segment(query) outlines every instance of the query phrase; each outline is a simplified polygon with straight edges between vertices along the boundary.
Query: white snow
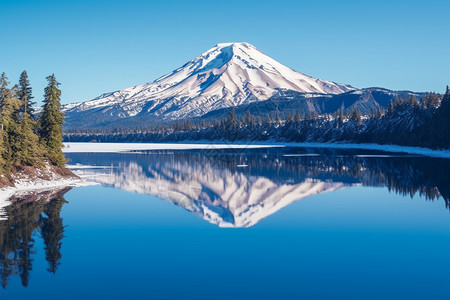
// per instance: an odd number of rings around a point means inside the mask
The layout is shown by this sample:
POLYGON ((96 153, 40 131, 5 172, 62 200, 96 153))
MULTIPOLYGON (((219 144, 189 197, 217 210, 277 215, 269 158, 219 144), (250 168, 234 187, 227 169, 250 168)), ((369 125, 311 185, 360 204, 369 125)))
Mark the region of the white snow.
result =
MULTIPOLYGON (((66 153, 111 153, 135 151, 156 150, 178 150, 201 149, 249 149, 260 148, 283 147, 321 148, 354 149, 375 150, 387 152, 415 154, 425 156, 446 158, 450 158, 450 150, 435 150, 427 148, 391 145, 338 143, 270 143, 258 142, 258 144, 232 143, 227 144, 219 141, 213 141, 210 143, 182 143, 178 144, 162 143, 77 143, 79 142, 64 143, 66 147, 62 150, 66 153)), ((318 154, 285 154, 285 156, 295 156, 316 155, 318 154)))
POLYGON ((186 144, 172 144, 150 143, 82 143, 72 142, 70 143, 64 143, 65 147, 62 149, 66 153, 110 153, 135 151, 156 150, 177 150, 200 149, 245 149, 258 148, 283 147, 275 145, 253 144, 186 144))
POLYGON ((76 164, 74 165, 66 165, 66 167, 72 170, 87 169, 110 169, 114 167, 110 166, 104 166, 90 165, 86 165, 76 164))
MULTIPOLYGON (((435 150, 427 148, 415 147, 392 145, 366 144, 339 143, 283 143, 278 145, 294 147, 311 148, 323 148, 346 149, 376 150, 380 151, 398 153, 404 153, 424 156, 444 158, 450 158, 450 150, 435 150)), ((368 155, 364 155, 362 156, 368 157, 368 155)))
POLYGON ((165 119, 175 119, 199 116, 216 109, 230 107, 259 100, 267 100, 279 90, 291 90, 306 93, 338 94, 354 90, 351 86, 313 78, 293 70, 281 64, 264 54, 248 43, 221 43, 172 72, 150 83, 145 84, 110 93, 106 93, 90 101, 64 105, 63 110, 67 112, 75 112, 103 108, 105 113, 114 107, 119 108, 116 114, 122 118, 150 112, 165 119))
POLYGON ((59 178, 51 180, 35 179, 31 180, 23 179, 19 179, 15 181, 15 187, 10 187, 0 188, 0 219, 2 219, 3 208, 11 204, 9 200, 13 195, 26 195, 27 193, 51 190, 71 186, 73 187, 78 186, 84 186, 94 184, 85 181, 81 179, 73 178, 59 178))

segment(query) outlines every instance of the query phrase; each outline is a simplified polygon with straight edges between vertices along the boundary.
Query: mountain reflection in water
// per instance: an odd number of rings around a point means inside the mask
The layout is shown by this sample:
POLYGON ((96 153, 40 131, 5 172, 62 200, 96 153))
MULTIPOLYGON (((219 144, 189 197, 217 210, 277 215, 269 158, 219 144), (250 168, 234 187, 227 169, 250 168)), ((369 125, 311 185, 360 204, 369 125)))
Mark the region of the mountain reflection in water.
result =
POLYGON ((448 180, 450 173, 450 162, 446 159, 418 157, 365 150, 348 150, 293 148, 273 148, 269 149, 253 149, 153 151, 129 153, 98 153, 94 154, 80 153, 70 153, 71 163, 78 174, 101 184, 139 193, 154 195, 180 206, 213 224, 223 227, 249 227, 293 202, 312 195, 358 185, 376 187, 385 187, 399 194, 411 197, 417 193, 429 200, 434 200, 442 197, 449 209, 450 187, 448 180))
MULTIPOLYGON (((154 195, 178 205, 208 221, 221 227, 249 227, 295 201, 317 194, 355 186, 386 187, 390 191, 407 197, 419 194, 423 199, 444 201, 446 209, 450 207, 450 187, 449 182, 450 160, 366 151, 289 148, 275 149, 160 151, 134 153, 108 153, 104 154, 74 153, 68 155, 75 170, 85 177, 102 184, 138 193, 154 195)), ((56 273, 62 258, 61 250, 65 229, 61 215, 61 209, 66 202, 63 196, 70 188, 36 193, 12 197, 10 206, 5 206, 0 216, 0 268, 2 287, 7 288, 13 275, 19 276, 22 286, 28 286, 33 264, 41 265, 35 261, 38 248, 43 247, 48 272, 56 273)))

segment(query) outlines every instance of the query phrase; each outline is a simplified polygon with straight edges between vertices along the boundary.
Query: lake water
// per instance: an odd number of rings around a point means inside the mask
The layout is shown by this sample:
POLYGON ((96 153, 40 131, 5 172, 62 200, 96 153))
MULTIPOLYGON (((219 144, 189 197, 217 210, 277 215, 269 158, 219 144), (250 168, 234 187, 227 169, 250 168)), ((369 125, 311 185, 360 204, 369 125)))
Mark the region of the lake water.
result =
POLYGON ((19 197, 3 213, 6 218, 0 221, 0 253, 2 289, 0 299, 306 299, 450 299, 450 160, 364 150, 341 150, 298 148, 271 148, 267 149, 192 150, 148 151, 124 153, 67 153, 74 170, 86 178, 102 185, 59 190, 19 197))

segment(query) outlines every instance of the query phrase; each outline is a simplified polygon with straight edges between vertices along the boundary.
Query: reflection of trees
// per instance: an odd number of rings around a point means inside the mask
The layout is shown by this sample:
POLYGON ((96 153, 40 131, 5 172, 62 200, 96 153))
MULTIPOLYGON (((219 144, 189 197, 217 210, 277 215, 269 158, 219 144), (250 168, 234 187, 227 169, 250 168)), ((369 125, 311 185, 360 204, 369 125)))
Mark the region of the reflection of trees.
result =
POLYGON ((11 274, 19 274, 23 286, 28 286, 29 278, 33 262, 32 255, 34 252, 34 234, 39 228, 45 245, 46 259, 50 265, 48 271, 54 273, 59 263, 61 256, 60 252, 64 229, 60 215, 61 208, 65 202, 63 196, 70 188, 57 191, 50 191, 30 194, 23 196, 19 196, 11 198, 12 204, 4 208, 7 219, 0 221, 0 267, 2 284, 3 288, 7 287, 11 274))
POLYGON ((387 187, 391 191, 404 195, 411 195, 419 194, 432 201, 440 196, 445 200, 446 207, 450 209, 450 160, 437 158, 405 156, 373 157, 373 155, 386 155, 386 152, 363 150, 308 148, 272 148, 270 149, 249 149, 243 150, 233 149, 219 150, 215 149, 205 150, 153 151, 146 155, 118 154, 106 154, 91 156, 84 154, 71 154, 72 161, 84 164, 110 165, 113 163, 118 165, 112 172, 118 172, 131 163, 138 164, 150 179, 153 175, 151 170, 189 170, 192 174, 173 174, 166 179, 174 181, 175 176, 197 176, 193 173, 201 174, 207 169, 237 173, 241 173, 247 176, 265 177, 278 184, 303 182, 307 179, 316 179, 328 182, 340 182, 346 185, 360 184, 367 186, 387 187), (249 165, 245 168, 236 168, 241 164, 249 165), (300 156, 283 156, 287 154, 300 156))
POLYGON ((60 260, 62 256, 60 251, 62 244, 62 240, 64 237, 64 228, 62 220, 60 214, 62 207, 66 202, 64 198, 61 196, 54 199, 44 207, 45 216, 41 216, 42 223, 41 228, 41 234, 44 241, 45 247, 46 259, 49 264, 48 271, 54 274, 60 264, 59 260, 60 260))
POLYGON ((450 160, 437 158, 405 156, 375 157, 370 155, 381 153, 368 152, 366 156, 354 156, 366 152, 358 150, 303 149, 303 156, 283 156, 292 150, 284 149, 276 151, 272 150, 265 150, 267 157, 263 158, 259 155, 236 155, 227 159, 217 160, 212 156, 202 159, 208 163, 232 170, 236 170, 236 165, 244 161, 248 166, 251 175, 263 176, 271 178, 276 181, 281 182, 288 180, 301 181, 308 178, 351 184, 359 183, 365 186, 385 186, 391 191, 411 197, 417 193, 429 200, 435 200, 441 196, 445 202, 446 207, 450 209, 450 160), (309 150, 319 156, 307 156, 309 150))

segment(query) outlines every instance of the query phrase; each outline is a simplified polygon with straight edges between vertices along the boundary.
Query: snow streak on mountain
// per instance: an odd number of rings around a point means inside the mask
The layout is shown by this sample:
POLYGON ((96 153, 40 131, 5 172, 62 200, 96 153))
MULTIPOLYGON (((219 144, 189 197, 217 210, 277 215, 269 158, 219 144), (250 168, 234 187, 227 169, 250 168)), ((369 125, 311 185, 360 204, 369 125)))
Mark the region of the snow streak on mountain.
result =
POLYGON ((211 111, 222 108, 231 107, 260 100, 266 100, 281 90, 290 90, 305 93, 338 94, 354 90, 351 86, 313 78, 293 70, 281 64, 264 54, 248 43, 223 43, 216 46, 172 72, 160 78, 153 82, 114 92, 104 94, 90 101, 65 105, 64 110, 69 113, 89 112, 103 115, 102 118, 117 119, 130 117, 138 115, 150 115, 168 120, 201 116, 211 111))

